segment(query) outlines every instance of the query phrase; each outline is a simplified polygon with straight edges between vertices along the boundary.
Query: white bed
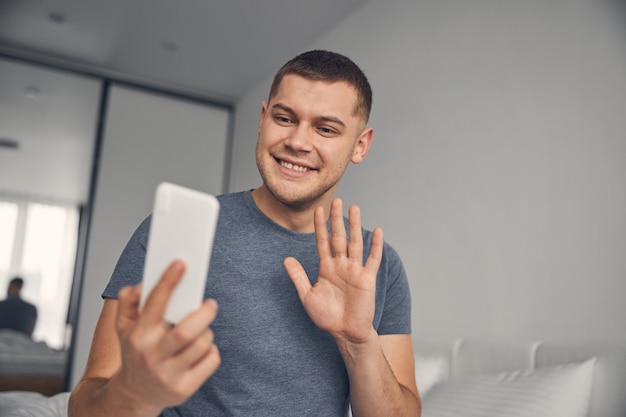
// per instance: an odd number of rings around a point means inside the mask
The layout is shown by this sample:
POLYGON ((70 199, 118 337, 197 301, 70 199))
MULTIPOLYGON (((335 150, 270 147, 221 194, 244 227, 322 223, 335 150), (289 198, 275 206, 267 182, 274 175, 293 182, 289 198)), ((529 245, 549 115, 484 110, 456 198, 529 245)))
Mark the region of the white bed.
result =
POLYGON ((23 333, 3 328, 0 332, 0 391, 29 390, 48 395, 52 395, 62 391, 66 368, 67 354, 66 350, 56 350, 49 347, 43 342, 36 342, 23 333))
MULTIPOLYGON (((591 344, 560 344, 535 341, 514 341, 498 342, 469 339, 442 341, 415 339, 416 376, 422 397, 423 408, 422 417, 626 417, 626 345, 601 343, 591 344)), ((0 392, 0 417, 66 417, 69 392, 48 397, 29 392, 0 392)))
POLYGON ((422 396, 423 408, 422 417, 489 417, 493 416, 522 417, 626 417, 626 346, 618 343, 571 344, 534 341, 502 341, 498 342, 468 339, 459 339, 450 341, 415 340, 416 366, 416 376, 422 396))

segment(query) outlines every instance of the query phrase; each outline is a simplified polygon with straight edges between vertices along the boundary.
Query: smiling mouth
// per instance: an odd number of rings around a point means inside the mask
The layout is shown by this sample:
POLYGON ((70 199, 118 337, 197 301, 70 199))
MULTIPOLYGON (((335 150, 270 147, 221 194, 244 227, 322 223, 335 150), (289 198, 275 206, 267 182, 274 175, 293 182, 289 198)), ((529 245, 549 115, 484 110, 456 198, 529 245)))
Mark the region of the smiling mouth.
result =
POLYGON ((294 164, 278 159, 277 160, 277 161, 282 167, 293 171, 302 173, 307 172, 312 169, 307 167, 294 164))

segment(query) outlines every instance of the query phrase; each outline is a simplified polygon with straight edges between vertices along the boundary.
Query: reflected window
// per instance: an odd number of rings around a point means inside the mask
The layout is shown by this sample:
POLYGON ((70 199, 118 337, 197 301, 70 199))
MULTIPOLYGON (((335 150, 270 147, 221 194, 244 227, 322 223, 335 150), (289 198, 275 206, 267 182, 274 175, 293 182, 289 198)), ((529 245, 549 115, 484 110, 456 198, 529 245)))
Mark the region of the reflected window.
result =
POLYGON ((25 282, 21 295, 24 299, 36 305, 39 313, 33 337, 36 341, 44 341, 51 348, 60 349, 66 347, 66 319, 73 276, 77 244, 79 217, 79 210, 76 206, 43 203, 23 200, 19 201, 0 201, 0 282, 5 290, 9 280, 16 275, 23 277, 25 282))

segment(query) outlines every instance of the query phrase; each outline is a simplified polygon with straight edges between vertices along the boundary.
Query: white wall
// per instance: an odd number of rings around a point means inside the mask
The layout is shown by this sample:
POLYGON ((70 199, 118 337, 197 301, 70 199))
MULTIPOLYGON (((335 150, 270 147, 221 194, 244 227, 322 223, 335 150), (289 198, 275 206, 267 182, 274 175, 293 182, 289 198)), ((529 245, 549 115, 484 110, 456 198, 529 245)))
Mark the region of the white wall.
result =
MULTIPOLYGON (((513 0, 371 0, 310 47, 336 50, 353 58, 365 70, 374 88, 374 107, 370 125, 375 129, 375 143, 365 163, 350 169, 338 193, 349 203, 360 204, 367 227, 383 226, 387 240, 401 253, 411 281, 413 301, 413 330, 419 336, 436 338, 473 337, 561 340, 598 339, 625 340, 626 288, 626 117, 626 13, 613 2, 586 0, 517 1, 513 0)), ((254 158, 258 112, 269 87, 269 79, 243 98, 237 107, 231 185, 233 191, 259 185, 254 158)))
POLYGON ((84 281, 79 313, 77 335, 70 386, 76 384, 83 373, 91 344, 92 336, 102 305, 101 294, 108 282, 119 255, 136 227, 152 210, 155 188, 162 181, 168 181, 215 194, 223 193, 224 163, 226 159, 230 113, 228 109, 137 89, 113 85, 110 91, 104 136, 100 159, 90 233, 86 255, 84 281))

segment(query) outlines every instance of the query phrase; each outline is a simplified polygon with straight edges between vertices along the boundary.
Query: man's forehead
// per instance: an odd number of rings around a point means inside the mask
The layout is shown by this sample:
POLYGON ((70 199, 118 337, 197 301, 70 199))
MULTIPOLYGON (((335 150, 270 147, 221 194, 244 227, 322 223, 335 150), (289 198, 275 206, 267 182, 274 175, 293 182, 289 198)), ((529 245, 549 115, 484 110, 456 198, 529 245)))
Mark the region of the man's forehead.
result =
MULTIPOLYGON (((316 91, 324 95, 327 100, 339 103, 347 100, 346 105, 350 107, 349 115, 353 117, 358 117, 358 96, 356 88, 346 81, 341 80, 337 81, 314 80, 295 74, 288 74, 283 77, 274 96, 270 100, 270 107, 277 103, 290 107, 289 98, 295 90, 303 90, 316 91)), ((294 95, 294 99, 299 99, 300 93, 294 95)))

